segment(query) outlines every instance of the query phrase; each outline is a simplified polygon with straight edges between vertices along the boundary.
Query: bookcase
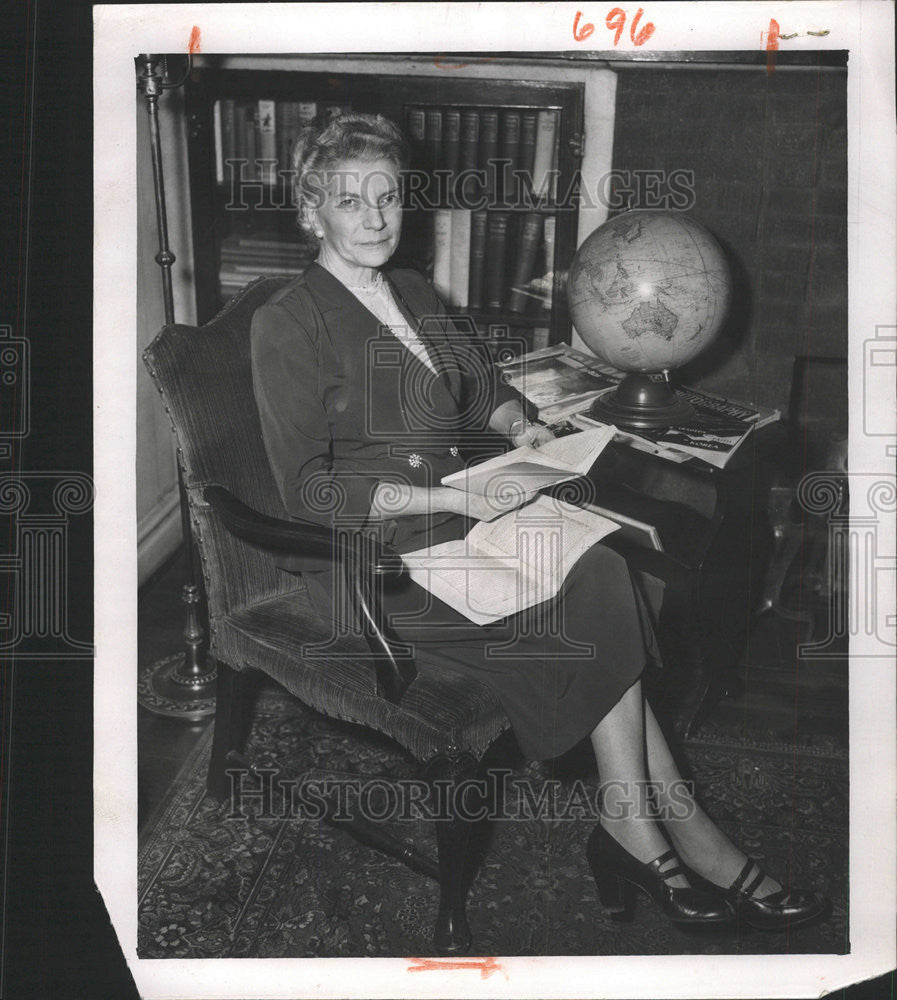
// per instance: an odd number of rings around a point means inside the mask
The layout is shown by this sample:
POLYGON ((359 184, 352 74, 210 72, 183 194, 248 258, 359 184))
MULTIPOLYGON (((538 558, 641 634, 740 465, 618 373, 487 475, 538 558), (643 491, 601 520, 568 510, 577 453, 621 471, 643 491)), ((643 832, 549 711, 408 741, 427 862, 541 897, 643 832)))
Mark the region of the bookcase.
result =
POLYGON ((290 140, 304 123, 321 122, 345 110, 384 114, 404 129, 412 151, 411 171, 405 182, 403 236, 391 264, 416 268, 428 276, 453 312, 472 317, 479 335, 529 350, 571 340, 564 282, 576 245, 579 167, 582 153, 583 84, 462 77, 455 72, 439 77, 352 73, 326 74, 295 70, 239 70, 211 66, 195 69, 186 86, 186 106, 197 313, 200 322, 208 321, 232 294, 258 274, 299 273, 306 266, 296 228, 289 165, 290 140))

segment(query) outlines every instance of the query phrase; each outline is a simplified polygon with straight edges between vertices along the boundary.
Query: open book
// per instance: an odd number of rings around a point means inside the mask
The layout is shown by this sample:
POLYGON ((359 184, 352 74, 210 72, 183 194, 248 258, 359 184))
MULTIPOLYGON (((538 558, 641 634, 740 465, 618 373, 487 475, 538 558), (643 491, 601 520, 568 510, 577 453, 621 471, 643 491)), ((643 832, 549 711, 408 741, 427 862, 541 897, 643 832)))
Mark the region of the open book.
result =
POLYGON ((534 491, 587 474, 605 447, 614 437, 616 430, 612 425, 601 425, 549 441, 537 448, 524 446, 442 478, 443 485, 485 496, 500 495, 505 487, 512 486, 534 491))
POLYGON ((591 546, 619 527, 609 519, 548 496, 539 496, 533 501, 490 522, 479 521, 465 538, 439 544, 402 555, 411 579, 476 624, 482 625, 504 618, 555 596, 575 563, 591 546))

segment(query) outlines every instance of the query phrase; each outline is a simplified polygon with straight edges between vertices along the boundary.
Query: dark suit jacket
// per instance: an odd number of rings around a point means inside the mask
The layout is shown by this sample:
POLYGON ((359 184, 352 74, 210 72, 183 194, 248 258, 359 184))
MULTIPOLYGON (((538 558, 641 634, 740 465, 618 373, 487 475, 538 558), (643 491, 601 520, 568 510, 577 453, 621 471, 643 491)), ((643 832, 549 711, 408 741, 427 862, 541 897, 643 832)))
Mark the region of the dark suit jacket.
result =
MULTIPOLYGON (((255 313, 252 324, 252 359, 254 386, 268 458, 289 515, 330 525, 338 515, 360 526, 370 510, 372 493, 380 482, 402 482, 420 486, 439 486, 441 477, 464 466, 456 450, 484 430, 496 406, 519 395, 497 379, 484 344, 456 327, 429 283, 414 270, 392 270, 387 276, 398 304, 427 348, 438 375, 414 357, 335 277, 315 263, 303 275, 282 289, 255 313)), ((380 525, 383 541, 405 551, 464 533, 466 520, 450 514, 400 517, 380 525)))

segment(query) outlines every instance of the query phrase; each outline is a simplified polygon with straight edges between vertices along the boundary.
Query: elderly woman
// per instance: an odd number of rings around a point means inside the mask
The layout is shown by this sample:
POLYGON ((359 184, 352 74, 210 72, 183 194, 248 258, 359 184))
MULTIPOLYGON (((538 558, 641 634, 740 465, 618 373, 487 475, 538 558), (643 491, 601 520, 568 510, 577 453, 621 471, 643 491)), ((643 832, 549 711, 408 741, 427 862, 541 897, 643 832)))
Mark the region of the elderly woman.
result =
MULTIPOLYGON (((337 516, 378 530, 383 541, 401 553, 465 535, 473 523, 515 509, 532 497, 514 489, 490 500, 439 485, 442 477, 464 467, 457 446, 486 431, 503 435, 514 445, 539 444, 552 437, 548 429, 530 422, 520 396, 496 380, 472 341, 453 324, 428 281, 412 270, 383 271, 399 243, 402 224, 401 175, 407 164, 406 143, 394 124, 380 117, 348 113, 321 129, 307 128, 296 142, 294 191, 300 228, 317 254, 316 262, 256 312, 251 330, 254 385, 268 456, 287 510, 295 517, 329 523, 337 516)), ((413 643, 419 660, 449 667, 490 687, 501 701, 523 752, 533 759, 553 758, 589 736, 603 783, 602 818, 589 839, 588 856, 603 905, 618 916, 629 915, 635 886, 644 890, 673 922, 690 925, 721 924, 738 918, 759 928, 784 929, 820 915, 825 901, 814 895, 789 893, 737 849, 691 798, 643 693, 639 675, 657 653, 649 613, 622 557, 597 544, 578 560, 555 599, 491 626, 476 626, 414 584, 384 596, 398 636, 413 643), (490 655, 499 644, 513 642, 513 657, 490 655)), ((332 609, 331 581, 324 575, 308 582, 324 613, 332 609)))

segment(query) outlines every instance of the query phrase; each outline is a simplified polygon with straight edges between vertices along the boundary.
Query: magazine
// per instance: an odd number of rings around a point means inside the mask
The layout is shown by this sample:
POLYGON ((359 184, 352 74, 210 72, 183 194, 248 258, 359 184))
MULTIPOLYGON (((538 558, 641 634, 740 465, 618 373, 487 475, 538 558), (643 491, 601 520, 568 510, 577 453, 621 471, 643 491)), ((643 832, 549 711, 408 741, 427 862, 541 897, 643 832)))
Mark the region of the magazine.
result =
POLYGON ((695 411, 694 416, 669 428, 637 431, 637 435, 665 448, 677 450, 719 468, 724 467, 752 431, 780 418, 779 410, 748 406, 731 400, 685 387, 675 388, 677 395, 691 403, 695 411))
POLYGON ((619 374, 593 356, 565 344, 538 350, 512 360, 498 363, 502 379, 514 388, 536 407, 539 419, 547 423, 553 423, 572 413, 586 409, 597 396, 615 386, 619 380, 619 374))
POLYGON ((490 522, 479 521, 465 538, 437 544, 402 556, 411 579, 477 625, 488 624, 554 597, 575 563, 591 546, 619 528, 615 521, 551 497, 540 495, 533 501, 490 522))
POLYGON ((601 453, 614 437, 617 429, 611 425, 597 424, 593 427, 550 440, 539 447, 523 446, 478 464, 443 477, 441 481, 443 485, 484 496, 495 496, 508 486, 534 491, 587 474, 601 453))
MULTIPOLYGON (((743 442, 753 430, 780 419, 780 411, 772 409, 753 407, 688 388, 677 388, 676 392, 693 403, 697 414, 686 422, 668 428, 629 430, 617 429, 614 440, 636 449, 657 455, 669 461, 680 463, 697 458, 717 468, 724 468, 743 442)), ((569 416, 569 422, 583 429, 594 429, 606 425, 583 412, 569 416)))

